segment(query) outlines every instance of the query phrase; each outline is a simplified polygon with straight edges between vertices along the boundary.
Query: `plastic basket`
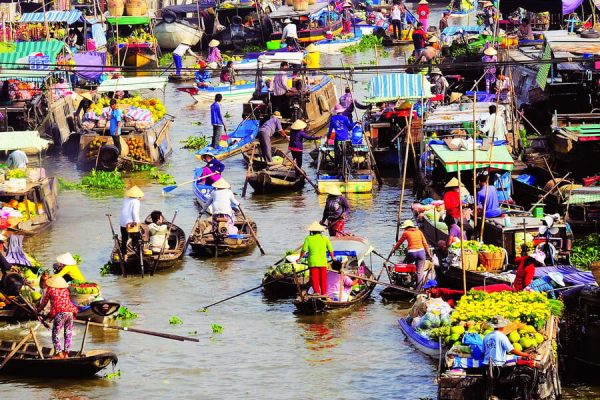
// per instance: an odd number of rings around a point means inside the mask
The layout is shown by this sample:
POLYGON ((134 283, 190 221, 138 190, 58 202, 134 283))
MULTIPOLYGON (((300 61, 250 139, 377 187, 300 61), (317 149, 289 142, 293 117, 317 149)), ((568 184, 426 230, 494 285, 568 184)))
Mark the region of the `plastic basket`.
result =
POLYGON ((479 263, 483 266, 485 270, 492 272, 496 272, 502 270, 503 266, 504 258, 505 260, 504 252, 479 252, 479 263))
POLYGON ((271 41, 267 41, 266 44, 267 50, 279 50, 282 46, 281 47, 281 42, 278 40, 269 40, 271 41))

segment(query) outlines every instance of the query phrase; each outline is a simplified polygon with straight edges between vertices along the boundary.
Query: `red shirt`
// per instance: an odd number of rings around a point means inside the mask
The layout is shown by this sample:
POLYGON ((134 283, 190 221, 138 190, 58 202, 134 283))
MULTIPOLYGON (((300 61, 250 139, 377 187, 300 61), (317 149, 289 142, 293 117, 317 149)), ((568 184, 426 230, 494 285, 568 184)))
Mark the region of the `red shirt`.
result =
POLYGON ((528 256, 516 257, 515 260, 518 264, 515 279, 513 283, 513 289, 516 291, 521 291, 531 283, 534 277, 535 273, 535 265, 532 259, 528 256))
POLYGON ((72 313, 76 315, 78 310, 76 306, 71 302, 69 290, 68 288, 47 288, 44 295, 39 307, 40 310, 44 308, 50 300, 51 308, 49 316, 53 318, 59 313, 64 312, 68 312, 72 313))
POLYGON ((443 198, 446 214, 451 216, 456 219, 460 218, 460 192, 453 190, 449 190, 444 194, 443 198))
POLYGON ((417 9, 418 19, 428 19, 430 12, 430 10, 428 6, 424 4, 420 4, 417 9))

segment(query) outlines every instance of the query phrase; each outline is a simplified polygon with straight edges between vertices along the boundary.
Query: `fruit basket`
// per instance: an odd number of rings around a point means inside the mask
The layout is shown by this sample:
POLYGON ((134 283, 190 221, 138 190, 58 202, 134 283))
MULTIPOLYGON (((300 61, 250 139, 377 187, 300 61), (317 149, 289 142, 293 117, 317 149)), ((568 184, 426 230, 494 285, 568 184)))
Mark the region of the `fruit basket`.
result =
POLYGON ((479 262, 483 267, 486 271, 493 272, 498 272, 502 270, 504 262, 505 256, 503 251, 496 251, 492 252, 479 252, 479 262))

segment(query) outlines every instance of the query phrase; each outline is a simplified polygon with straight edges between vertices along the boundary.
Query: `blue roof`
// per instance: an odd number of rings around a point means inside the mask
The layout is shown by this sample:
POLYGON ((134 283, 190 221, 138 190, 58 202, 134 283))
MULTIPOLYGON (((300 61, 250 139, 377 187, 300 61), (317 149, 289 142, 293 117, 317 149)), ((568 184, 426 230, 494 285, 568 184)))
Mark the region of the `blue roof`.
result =
POLYGON ((56 22, 65 22, 70 25, 80 20, 83 16, 82 12, 78 10, 72 10, 68 11, 47 11, 44 19, 44 12, 30 13, 26 13, 22 15, 20 19, 15 22, 22 23, 43 23, 47 21, 51 23, 56 22))
POLYGON ((366 102, 371 103, 400 100, 417 100, 423 98, 427 99, 433 97, 431 90, 431 85, 424 75, 416 74, 394 73, 396 74, 384 74, 373 77, 370 82, 369 87, 369 93, 366 102))

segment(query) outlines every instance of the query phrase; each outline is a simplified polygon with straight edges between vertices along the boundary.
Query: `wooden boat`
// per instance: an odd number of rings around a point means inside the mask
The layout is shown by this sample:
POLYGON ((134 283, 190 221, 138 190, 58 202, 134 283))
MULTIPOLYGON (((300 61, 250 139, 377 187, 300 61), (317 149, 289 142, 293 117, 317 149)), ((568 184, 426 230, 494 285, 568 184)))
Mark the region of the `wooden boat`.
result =
MULTIPOLYGON (((328 18, 326 14, 327 4, 323 3, 316 3, 314 4, 309 4, 308 9, 304 11, 297 11, 291 6, 286 5, 279 7, 269 15, 270 19, 274 21, 280 26, 284 26, 283 21, 288 18, 298 19, 299 18, 304 18, 312 23, 310 29, 298 29, 297 33, 299 42, 306 45, 310 43, 325 39, 327 31, 331 31, 335 36, 342 31, 342 24, 341 19, 334 21, 328 18)), ((282 30, 271 34, 270 40, 280 40, 282 36, 282 30)))
POLYGON ((20 213, 23 217, 8 217, 8 231, 12 233, 24 235, 34 235, 49 227, 57 218, 58 205, 57 200, 57 183, 54 177, 40 177, 40 169, 29 169, 31 178, 27 178, 24 188, 19 188, 14 190, 7 184, 4 185, 4 189, 0 191, 0 201, 9 204, 17 202, 26 202, 30 207, 23 207, 20 213))
POLYGON ((254 53, 248 53, 245 58, 239 61, 234 61, 233 66, 236 71, 255 71, 260 68, 267 69, 278 69, 283 61, 287 62, 292 65, 298 66, 302 65, 305 56, 305 52, 291 52, 283 50, 278 51, 270 51, 254 53))
POLYGON ((407 341, 411 343, 411 345, 421 352, 433 358, 437 359, 440 355, 440 346, 438 342, 425 337, 413 328, 407 318, 402 318, 398 320, 400 330, 405 336, 407 341))
POLYGON ((190 233, 190 244, 193 252, 197 255, 210 257, 225 256, 246 253, 256 245, 256 241, 250 232, 250 225, 256 235, 257 233, 257 227, 255 222, 251 220, 246 221, 236 216, 235 225, 239 232, 234 235, 228 234, 215 238, 213 227, 212 218, 206 218, 197 223, 194 231, 190 233))
POLYGON ((417 286, 417 280, 416 265, 400 263, 401 264, 387 264, 383 266, 387 269, 387 274, 390 279, 390 283, 396 287, 387 286, 378 294, 386 301, 410 301, 419 293, 413 289, 417 286))
POLYGON ((528 209, 536 204, 543 198, 543 211, 548 214, 557 213, 563 214, 566 209, 564 202, 568 192, 560 187, 568 185, 567 189, 571 187, 574 181, 567 179, 563 179, 554 175, 555 179, 552 179, 552 173, 545 168, 539 167, 534 165, 530 165, 516 173, 513 170, 512 179, 513 195, 512 197, 517 204, 528 209), (559 188, 555 189, 550 194, 546 195, 556 184, 559 188))
POLYGON ((389 37, 384 37, 382 41, 382 45, 386 47, 401 46, 405 46, 413 44, 413 40, 411 39, 397 39, 389 37))
POLYGON ((358 44, 361 39, 361 35, 346 39, 335 38, 333 39, 325 39, 315 42, 314 44, 319 52, 323 54, 341 54, 341 49, 358 44))
POLYGON ((600 232, 600 187, 587 187, 577 188, 570 191, 567 196, 567 212, 565 216, 565 222, 569 224, 577 234, 600 232))
POLYGON ((168 75, 168 81, 170 82, 177 83, 195 81, 195 75, 190 73, 183 73, 182 71, 181 75, 177 75, 174 73, 168 75))
POLYGON ((268 168, 250 173, 248 178, 248 182, 253 189, 255 193, 262 194, 281 192, 295 191, 300 189, 304 186, 305 180, 304 176, 298 173, 293 167, 281 165, 276 165, 268 168))
POLYGON ((279 264, 274 265, 267 270, 264 275, 262 281, 264 295, 268 298, 273 299, 277 299, 295 297, 298 293, 298 288, 302 291, 307 291, 310 286, 310 279, 306 264, 298 263, 300 253, 288 254, 279 264), (297 272, 294 278, 293 271, 297 272))
POLYGON ((164 50, 174 50, 180 43, 186 43, 192 47, 197 45, 204 35, 204 31, 199 27, 191 24, 184 20, 168 22, 164 20, 155 25, 153 31, 159 47, 164 50))
MULTIPOLYGON (((205 185, 197 182, 197 178, 201 176, 203 171, 203 167, 201 168, 196 168, 194 175, 194 179, 196 180, 192 185, 192 189, 195 196, 195 202, 200 208, 204 208, 205 205, 209 199, 211 194, 215 189, 210 185, 205 185)), ((208 212, 213 211, 209 208, 208 212)))
POLYGON ((222 160, 239 154, 251 147, 258 133, 259 121, 255 119, 245 118, 232 133, 228 135, 229 139, 229 145, 225 147, 218 146, 216 149, 209 145, 199 150, 195 153, 197 158, 201 160, 201 154, 208 151, 212 153, 215 158, 222 160))
POLYGON ((353 145, 353 152, 352 163, 348 175, 345 177, 339 174, 335 165, 333 156, 334 152, 333 145, 324 144, 319 149, 319 153, 317 161, 317 184, 319 192, 326 193, 332 187, 336 187, 343 193, 371 193, 373 188, 374 173, 372 169, 368 146, 364 145, 353 145))
MULTIPOLYGON (((102 350, 90 350, 80 354, 76 351, 69 351, 69 358, 61 359, 52 359, 51 357, 55 354, 53 348, 45 347, 40 348, 44 358, 40 358, 37 348, 35 343, 29 343, 22 347, 6 364, 2 369, 0 373, 49 378, 47 377, 60 378, 79 378, 94 375, 111 364, 116 365, 118 361, 116 354, 110 351, 102 350)), ((4 361, 5 357, 16 347, 17 341, 4 340, 0 342, 0 364, 4 361)))
POLYGON ((242 101, 249 98, 255 90, 255 83, 251 81, 250 82, 236 85, 222 84, 215 86, 198 87, 194 86, 190 87, 181 87, 176 90, 190 94, 197 103, 206 102, 213 102, 216 94, 221 94, 223 97, 223 101, 230 102, 235 102, 242 101))
MULTIPOLYGON (((168 238, 168 244, 162 256, 158 253, 153 253, 149 248, 149 235, 148 224, 152 222, 149 216, 140 226, 143 246, 143 265, 144 273, 150 273, 154 267, 158 271, 165 270, 173 267, 183 258, 186 239, 184 231, 178 226, 167 221, 166 223, 170 228, 170 234, 168 238)), ((143 272, 138 252, 129 244, 127 250, 127 259, 124 263, 125 270, 129 274, 135 274, 143 272)), ((111 273, 117 274, 121 274, 121 266, 118 249, 114 246, 109 260, 111 273)))
MULTIPOLYGON (((242 154, 243 160, 247 167, 255 171, 262 170, 266 169, 269 165, 263 156, 261 151, 260 146, 257 145, 254 150, 254 156, 252 156, 253 149, 251 147, 245 150, 242 154), (252 165, 250 165, 250 160, 252 157, 252 165)), ((279 148, 275 147, 278 143, 280 137, 273 136, 271 139, 272 147, 271 149, 272 163, 279 165, 291 166, 291 164, 286 160, 284 156, 285 152, 279 148)))
MULTIPOLYGON (((349 301, 334 301, 324 297, 306 294, 302 294, 294 300, 297 314, 312 315, 330 311, 348 309, 354 306, 364 303, 370 296, 376 285, 375 283, 365 281, 357 292, 353 292, 352 297, 349 301)), ((359 275, 360 268, 364 269, 363 277, 373 279, 373 275, 370 269, 365 263, 367 257, 373 249, 368 240, 358 237, 332 237, 331 242, 334 249, 334 255, 349 257, 344 269, 355 275, 359 275)))

